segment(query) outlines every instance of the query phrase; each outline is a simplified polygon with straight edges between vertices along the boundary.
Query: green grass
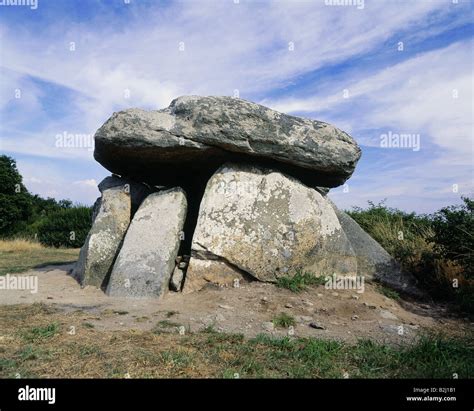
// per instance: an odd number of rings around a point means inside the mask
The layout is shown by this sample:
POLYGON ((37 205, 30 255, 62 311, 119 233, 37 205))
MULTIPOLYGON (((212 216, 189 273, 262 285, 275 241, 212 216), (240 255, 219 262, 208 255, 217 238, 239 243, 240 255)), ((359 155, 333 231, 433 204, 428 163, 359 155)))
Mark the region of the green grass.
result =
POLYGON ((287 328, 296 324, 295 320, 292 316, 287 314, 288 313, 281 313, 275 317, 272 321, 275 327, 280 328, 287 328))
POLYGON ((193 357, 189 354, 183 351, 175 350, 168 350, 160 353, 160 360, 164 363, 176 368, 181 368, 189 366, 193 361, 193 357))
POLYGON ((292 276, 291 275, 279 277, 276 284, 278 287, 287 289, 293 292, 300 292, 304 290, 309 286, 314 285, 323 285, 327 282, 325 276, 315 276, 314 274, 307 272, 303 272, 299 270, 292 276))
POLYGON ((208 340, 203 348, 211 359, 223 358, 220 353, 232 350, 234 354, 231 360, 221 365, 225 367, 218 375, 225 378, 235 378, 235 373, 241 378, 287 378, 344 378, 345 373, 351 378, 453 378, 453 374, 458 374, 459 378, 474 378, 474 347, 472 339, 450 339, 432 336, 424 336, 418 343, 402 348, 398 348, 363 340, 352 346, 341 342, 306 338, 274 338, 263 334, 251 340, 245 340, 237 336, 231 335, 227 337, 222 336, 218 339, 208 340))
POLYGON ((400 297, 399 293, 393 290, 382 285, 378 285, 377 288, 378 291, 382 294, 391 299, 395 300, 399 300, 400 298, 400 297))
POLYGON ((29 343, 33 343, 38 342, 42 340, 51 338, 59 333, 59 324, 55 323, 51 323, 47 325, 42 327, 33 327, 22 332, 21 335, 24 340, 29 343))

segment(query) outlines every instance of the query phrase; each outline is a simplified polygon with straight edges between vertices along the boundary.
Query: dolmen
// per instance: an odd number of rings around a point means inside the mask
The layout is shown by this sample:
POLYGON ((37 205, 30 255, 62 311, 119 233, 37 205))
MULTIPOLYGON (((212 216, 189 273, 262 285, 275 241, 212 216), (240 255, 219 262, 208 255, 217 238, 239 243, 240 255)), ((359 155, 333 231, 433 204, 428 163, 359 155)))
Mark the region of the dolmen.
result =
POLYGON ((390 255, 348 215, 337 208, 327 196, 329 190, 345 183, 351 176, 361 155, 361 149, 350 135, 328 123, 291 116, 239 98, 186 96, 175 99, 166 109, 152 111, 129 109, 113 114, 95 134, 94 158, 112 174, 99 184, 100 196, 94 206, 92 227, 82 248, 73 274, 82 286, 100 287, 110 296, 159 298, 168 291, 188 293, 199 291, 207 286, 230 287, 249 281, 276 282, 282 277, 290 277, 299 272, 308 272, 318 276, 363 276, 366 281, 377 281, 409 294, 418 292, 414 278, 403 271, 390 255))

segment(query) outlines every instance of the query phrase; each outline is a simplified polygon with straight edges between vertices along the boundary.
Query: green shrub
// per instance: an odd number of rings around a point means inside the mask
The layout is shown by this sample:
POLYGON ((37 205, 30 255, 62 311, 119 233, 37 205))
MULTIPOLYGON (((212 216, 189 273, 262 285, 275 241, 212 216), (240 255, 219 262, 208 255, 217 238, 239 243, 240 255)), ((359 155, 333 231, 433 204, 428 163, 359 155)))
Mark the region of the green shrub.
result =
POLYGON ((0 235, 3 239, 21 232, 27 227, 27 220, 32 216, 32 206, 29 195, 24 193, 20 193, 11 195, 0 193, 0 235))
POLYGON ((365 210, 361 208, 357 207, 347 213, 378 242, 409 271, 416 269, 422 253, 433 252, 433 244, 430 238, 433 233, 430 217, 425 215, 418 215, 387 207, 382 202, 375 204, 369 201, 369 207, 365 210))
POLYGON ((50 213, 40 223, 38 227, 38 238, 41 243, 48 246, 77 248, 82 246, 91 227, 92 209, 84 206, 76 206, 78 207, 66 208, 50 213))
POLYGON ((457 304, 463 311, 474 313, 474 284, 472 280, 473 260, 473 237, 474 227, 472 217, 474 201, 463 198, 464 205, 460 206, 445 207, 432 215, 418 215, 387 207, 383 203, 375 204, 370 201, 368 209, 356 208, 347 212, 354 220, 389 252, 401 265, 404 270, 412 274, 417 278, 420 288, 426 291, 436 300, 451 301, 457 304), (458 287, 453 287, 454 282, 458 282, 458 287))
POLYGON ((466 278, 474 278, 474 201, 467 198, 463 198, 464 205, 458 206, 452 206, 443 208, 434 214, 432 222, 432 226, 434 231, 433 240, 436 244, 435 248, 439 254, 450 260, 457 262, 464 267, 464 271, 466 278))

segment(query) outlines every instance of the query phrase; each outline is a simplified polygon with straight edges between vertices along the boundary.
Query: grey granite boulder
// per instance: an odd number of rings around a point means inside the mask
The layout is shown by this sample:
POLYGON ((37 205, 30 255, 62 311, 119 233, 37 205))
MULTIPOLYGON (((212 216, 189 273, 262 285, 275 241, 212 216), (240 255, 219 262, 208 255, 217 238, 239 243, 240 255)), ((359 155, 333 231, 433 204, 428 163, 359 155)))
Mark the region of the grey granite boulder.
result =
POLYGON ((150 194, 143 202, 137 211, 124 238, 123 244, 114 265, 106 291, 108 295, 126 297, 159 297, 168 289, 169 281, 175 266, 175 261, 180 245, 181 233, 186 216, 187 204, 185 193, 179 187, 168 190, 150 194))
POLYGON ((91 285, 98 287, 104 287, 114 260, 129 224, 133 210, 137 208, 144 196, 149 193, 149 189, 145 186, 127 179, 116 176, 112 176, 104 179, 98 186, 102 196, 94 203, 93 214, 93 223, 90 231, 81 250, 80 255, 72 274, 83 286, 91 285))
POLYGON ((215 261, 225 263, 226 283, 239 276, 242 272, 262 281, 275 282, 281 276, 291 276, 299 269, 319 275, 356 275, 357 269, 355 255, 331 205, 320 193, 281 173, 270 169, 246 165, 226 164, 217 171, 209 181, 201 204, 197 224, 192 241, 191 259, 184 287, 185 292, 189 288, 187 283, 203 284, 207 281, 214 281, 218 275, 215 261), (207 265, 197 264, 199 259, 213 261, 207 265))
POLYGON ((346 213, 340 210, 332 203, 334 209, 338 217, 340 223, 357 257, 358 275, 363 276, 368 280, 375 280, 392 288, 402 292, 416 296, 421 296, 422 292, 417 287, 416 279, 411 275, 403 271, 400 266, 384 248, 366 232, 346 213))
POLYGON ((131 109, 115 113, 95 134, 95 159, 112 172, 150 183, 163 185, 180 184, 196 174, 203 175, 206 179, 222 164, 229 161, 249 161, 277 169, 294 176, 310 186, 335 187, 345 182, 353 173, 361 152, 356 142, 346 133, 327 123, 286 115, 257 104, 236 98, 187 96, 174 99, 168 108, 154 111, 131 109))

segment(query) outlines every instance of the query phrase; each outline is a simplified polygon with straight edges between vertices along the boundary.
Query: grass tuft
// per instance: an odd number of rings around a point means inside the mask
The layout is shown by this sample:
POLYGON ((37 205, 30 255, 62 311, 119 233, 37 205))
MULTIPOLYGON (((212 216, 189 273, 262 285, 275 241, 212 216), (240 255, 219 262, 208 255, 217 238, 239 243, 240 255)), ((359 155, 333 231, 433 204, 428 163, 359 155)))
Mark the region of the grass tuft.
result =
POLYGON ((399 293, 394 290, 393 290, 382 285, 378 285, 377 290, 382 294, 391 299, 395 300, 399 300, 400 298, 400 297, 399 293))
POLYGON ((45 326, 33 327, 24 331, 21 335, 24 340, 29 343, 41 342, 42 341, 53 337, 59 333, 59 323, 51 323, 45 326))
POLYGON ((316 276, 311 273, 299 270, 292 276, 291 275, 279 277, 276 284, 278 287, 287 289, 293 292, 300 292, 304 290, 309 286, 314 285, 324 285, 326 282, 326 276, 316 276))
POLYGON ((287 328, 296 324, 295 318, 286 313, 281 313, 273 319, 273 323, 275 327, 282 328, 287 328))

